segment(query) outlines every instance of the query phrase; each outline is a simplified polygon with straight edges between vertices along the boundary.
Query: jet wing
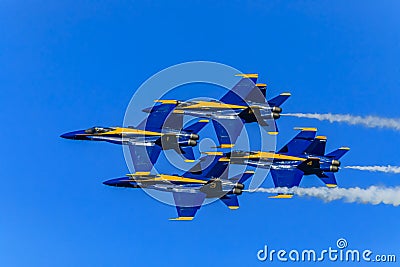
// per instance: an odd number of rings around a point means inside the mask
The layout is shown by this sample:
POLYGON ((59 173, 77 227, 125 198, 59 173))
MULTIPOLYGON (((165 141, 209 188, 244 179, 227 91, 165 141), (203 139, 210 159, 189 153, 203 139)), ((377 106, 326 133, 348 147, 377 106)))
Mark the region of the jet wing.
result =
POLYGON ((295 128, 297 129, 301 129, 301 132, 299 133, 281 149, 277 153, 282 154, 293 155, 293 156, 302 154, 310 145, 314 139, 316 134, 317 129, 315 128, 295 128))
POLYGON ((173 195, 178 215, 178 217, 169 220, 184 220, 189 221, 193 219, 196 213, 203 203, 205 199, 206 196, 207 195, 201 192, 192 193, 182 192, 173 192, 173 195))
POLYGON ((157 160, 159 156, 162 149, 160 146, 156 145, 151 146, 139 145, 129 145, 129 148, 132 161, 133 164, 136 172, 150 172, 157 160))
POLYGON ((242 120, 238 119, 224 119, 212 120, 213 124, 219 143, 219 148, 232 148, 236 142, 243 128, 243 124, 242 120))
POLYGON ((297 169, 271 169, 270 171, 275 187, 285 187, 289 188, 294 187, 299 185, 304 174, 301 170, 297 169))

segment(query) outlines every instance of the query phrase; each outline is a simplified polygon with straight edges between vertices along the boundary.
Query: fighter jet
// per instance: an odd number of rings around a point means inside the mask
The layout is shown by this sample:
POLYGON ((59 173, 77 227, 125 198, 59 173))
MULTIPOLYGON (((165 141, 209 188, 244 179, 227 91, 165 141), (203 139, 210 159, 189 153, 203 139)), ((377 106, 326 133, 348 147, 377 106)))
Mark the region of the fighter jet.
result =
MULTIPOLYGON (((332 152, 325 155, 325 149, 327 140, 326 136, 316 136, 317 128, 295 128, 302 130, 292 140, 276 153, 256 151, 255 152, 235 151, 224 154, 227 156, 220 159, 223 161, 228 161, 232 164, 243 164, 255 167, 265 168, 269 168, 275 187, 294 187, 299 185, 303 175, 316 175, 329 187, 337 187, 337 182, 334 173, 339 171, 339 167, 342 163, 338 160, 349 151, 349 147, 342 147, 332 152)), ((289 198, 293 195, 279 194, 276 198, 289 198)))
MULTIPOLYGON (((291 93, 283 93, 276 97, 270 100, 266 101, 266 84, 257 83, 258 74, 240 74, 236 76, 242 77, 239 82, 218 101, 192 101, 170 100, 157 100, 157 102, 168 104, 173 103, 177 103, 177 108, 172 112, 196 117, 213 119, 213 124, 220 144, 220 148, 232 148, 241 132, 244 123, 248 123, 257 122, 266 129, 269 134, 277 134, 275 120, 279 118, 282 111, 281 105, 290 97, 291 93), (268 119, 273 121, 268 123, 268 119)), ((145 108, 143 112, 150 112, 151 108, 145 108)))
POLYGON ((183 114, 170 113, 177 105, 173 103, 162 105, 158 104, 152 107, 147 118, 142 121, 137 127, 93 127, 86 130, 82 130, 71 132, 61 135, 62 138, 77 140, 103 141, 116 144, 129 145, 129 149, 131 154, 134 167, 136 172, 149 172, 159 157, 161 150, 165 150, 174 149, 179 153, 184 155, 186 161, 190 162, 194 162, 194 156, 192 147, 197 145, 199 138, 198 132, 208 123, 208 120, 202 119, 182 129, 183 125, 183 114))
POLYGON ((219 198, 229 209, 234 210, 239 208, 239 204, 237 196, 241 194, 244 187, 243 183, 251 177, 255 172, 246 170, 243 174, 228 178, 228 163, 220 160, 223 156, 222 152, 209 152, 206 156, 201 158, 197 164, 188 171, 182 175, 172 174, 160 174, 156 175, 140 173, 129 174, 125 177, 105 181, 103 184, 116 187, 135 188, 143 188, 157 190, 172 193, 176 206, 178 217, 169 220, 192 220, 206 198, 219 198))

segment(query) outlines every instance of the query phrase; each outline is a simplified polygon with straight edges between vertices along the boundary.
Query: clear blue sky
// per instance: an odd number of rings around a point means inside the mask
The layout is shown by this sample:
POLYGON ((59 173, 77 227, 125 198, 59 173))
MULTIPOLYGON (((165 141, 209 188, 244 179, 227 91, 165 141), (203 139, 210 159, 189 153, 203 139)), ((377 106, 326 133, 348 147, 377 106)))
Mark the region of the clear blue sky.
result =
MULTIPOLYGON (((200 209, 195 220, 189 223, 170 222, 166 219, 175 216, 175 209, 155 201, 139 190, 128 190, 106 187, 101 183, 106 179, 121 176, 127 172, 121 146, 64 140, 58 137, 63 132, 99 125, 122 125, 124 112, 134 91, 150 76, 168 66, 192 60, 206 60, 224 63, 246 72, 259 72, 261 80, 269 84, 269 95, 290 90, 293 96, 284 106, 286 112, 329 112, 400 117, 398 102, 400 98, 400 31, 398 15, 400 4, 395 1, 212 1, 203 0, 186 2, 166 1, 9 1, 0 2, 0 120, 3 128, 1 132, 0 243, 0 266, 165 266, 214 266, 218 264, 252 266, 271 264, 257 262, 256 253, 265 243, 276 248, 323 248, 334 245, 338 237, 345 237, 352 248, 368 248, 377 252, 398 253, 400 243, 399 208, 335 202, 325 203, 319 200, 298 197, 291 200, 272 200, 259 193, 240 197, 241 209, 231 212, 219 202, 200 209)), ((281 131, 278 141, 279 147, 295 134, 294 126, 315 126, 328 137, 328 151, 343 145, 353 148, 343 161, 348 164, 399 164, 400 133, 389 130, 380 130, 300 119, 282 118, 278 123, 281 131)), ((337 176, 342 187, 400 184, 400 176, 342 170, 337 176)), ((316 177, 309 177, 303 186, 320 185, 316 177)))

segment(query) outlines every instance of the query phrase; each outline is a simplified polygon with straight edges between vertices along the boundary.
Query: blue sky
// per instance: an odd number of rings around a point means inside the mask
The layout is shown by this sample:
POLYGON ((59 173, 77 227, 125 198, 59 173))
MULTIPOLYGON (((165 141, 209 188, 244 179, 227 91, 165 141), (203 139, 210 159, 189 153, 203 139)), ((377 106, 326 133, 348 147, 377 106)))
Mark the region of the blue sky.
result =
MULTIPOLYGON (((194 60, 215 61, 230 65, 244 72, 259 72, 261 80, 268 83, 270 96, 289 90, 293 95, 283 107, 287 112, 330 112, 399 118, 400 32, 397 1, 317 1, 206 1, 187 2, 168 1, 1 1, 0 6, 0 116, 2 125, 1 162, 0 266, 140 266, 187 265, 198 266, 223 264, 254 266, 270 264, 256 261, 256 252, 266 244, 276 248, 308 248, 321 249, 334 245, 338 238, 345 237, 352 248, 368 248, 380 253, 398 253, 400 237, 398 227, 399 209, 391 206, 352 204, 340 202, 325 203, 317 199, 297 198, 288 201, 272 200, 261 194, 250 194, 240 197, 241 209, 231 212, 219 202, 200 209, 195 220, 189 223, 170 222, 166 219, 175 216, 175 209, 155 201, 139 190, 128 190, 106 187, 101 181, 125 174, 127 170, 120 146, 63 140, 58 135, 68 131, 99 125, 122 125, 125 110, 133 93, 151 75, 171 65, 194 60)), ((400 159, 397 149, 400 144, 398 132, 302 119, 283 118, 278 121, 281 132, 278 139, 278 147, 295 135, 294 126, 316 126, 321 134, 328 135, 328 151, 347 144, 353 150, 342 160, 347 164, 399 165, 400 159)), ((338 175, 338 182, 344 187, 377 185, 399 185, 399 176, 343 170, 338 175)), ((303 186, 320 185, 315 177, 309 177, 303 186)))

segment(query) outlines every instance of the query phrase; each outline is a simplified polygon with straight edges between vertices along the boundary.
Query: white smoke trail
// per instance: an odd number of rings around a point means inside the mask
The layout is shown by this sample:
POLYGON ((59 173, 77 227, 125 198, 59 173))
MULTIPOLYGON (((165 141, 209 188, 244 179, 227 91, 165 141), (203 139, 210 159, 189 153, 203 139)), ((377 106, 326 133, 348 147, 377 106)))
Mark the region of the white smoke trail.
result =
POLYGON ((341 122, 346 123, 350 125, 361 125, 370 128, 388 128, 393 130, 400 131, 400 119, 387 118, 383 118, 375 116, 364 116, 366 117, 359 116, 355 116, 347 114, 334 114, 328 113, 324 114, 312 113, 287 113, 281 115, 286 116, 290 116, 294 117, 303 118, 317 119, 321 121, 327 120, 331 123, 336 122, 341 122))
POLYGON ((389 173, 400 174, 400 166, 393 166, 387 165, 389 166, 345 166, 344 168, 350 169, 354 169, 363 171, 380 172, 389 173))
POLYGON ((396 187, 385 187, 371 186, 364 189, 358 187, 352 188, 333 188, 319 187, 303 188, 299 187, 287 188, 284 187, 280 188, 261 188, 251 191, 252 192, 274 193, 293 194, 300 196, 306 196, 319 198, 327 202, 335 200, 343 200, 350 203, 360 203, 376 205, 382 203, 396 206, 400 206, 400 186, 396 187))

